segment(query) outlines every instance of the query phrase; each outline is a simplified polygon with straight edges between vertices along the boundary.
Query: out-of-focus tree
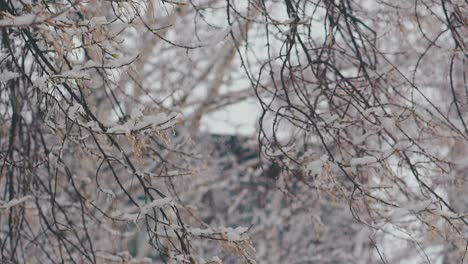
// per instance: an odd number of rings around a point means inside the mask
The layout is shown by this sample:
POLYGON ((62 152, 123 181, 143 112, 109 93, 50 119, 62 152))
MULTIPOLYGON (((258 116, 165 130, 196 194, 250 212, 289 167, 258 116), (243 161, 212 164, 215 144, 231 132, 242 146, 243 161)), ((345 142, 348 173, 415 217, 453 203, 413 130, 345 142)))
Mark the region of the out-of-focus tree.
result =
POLYGON ((39 263, 143 263, 157 262, 190 263, 353 263, 436 262, 453 263, 466 261, 467 247, 466 159, 468 135, 466 120, 468 90, 466 79, 468 5, 463 0, 439 1, 417 0, 408 1, 322 0, 247 1, 67 0, 46 1, 0 0, 0 123, 0 189, 0 258, 7 263, 26 263, 33 259, 39 263), (212 114, 253 98, 259 101, 258 137, 212 136, 200 130, 212 114))
POLYGON ((159 1, 4 1, 0 2, 1 56, 1 177, 2 201, 0 205, 0 248, 2 263, 25 263, 34 260, 38 263, 87 263, 172 261, 181 262, 218 262, 214 254, 200 255, 197 239, 208 240, 217 245, 225 245, 233 249, 236 257, 253 263, 251 246, 244 227, 210 226, 199 221, 173 191, 176 179, 187 185, 198 176, 197 171, 203 162, 190 148, 188 132, 196 132, 204 113, 239 100, 245 95, 221 96, 220 89, 231 78, 230 69, 235 52, 233 42, 222 42, 229 32, 205 20, 195 8, 214 8, 217 3, 208 1, 197 6, 159 1), (174 136, 176 126, 180 135, 174 136))

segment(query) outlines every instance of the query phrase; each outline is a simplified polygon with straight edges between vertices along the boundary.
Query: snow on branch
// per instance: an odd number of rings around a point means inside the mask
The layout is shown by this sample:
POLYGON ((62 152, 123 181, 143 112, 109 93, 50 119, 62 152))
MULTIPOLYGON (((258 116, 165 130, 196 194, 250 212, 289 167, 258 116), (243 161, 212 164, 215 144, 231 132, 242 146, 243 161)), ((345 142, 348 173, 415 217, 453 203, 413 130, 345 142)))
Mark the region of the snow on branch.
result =
POLYGON ((0 209, 6 210, 21 204, 29 200, 35 198, 32 196, 26 196, 19 198, 15 198, 11 200, 6 202, 7 201, 0 201, 0 209))

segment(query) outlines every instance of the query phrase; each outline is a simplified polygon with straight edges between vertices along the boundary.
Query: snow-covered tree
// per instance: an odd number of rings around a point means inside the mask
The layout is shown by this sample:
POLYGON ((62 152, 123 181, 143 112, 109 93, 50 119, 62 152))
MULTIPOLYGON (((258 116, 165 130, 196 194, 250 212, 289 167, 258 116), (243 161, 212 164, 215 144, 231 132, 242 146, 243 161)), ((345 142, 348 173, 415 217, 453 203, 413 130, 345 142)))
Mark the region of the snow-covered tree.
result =
MULTIPOLYGON (((244 60, 245 71, 250 76, 263 110, 261 118, 259 139, 263 157, 277 161, 284 172, 285 192, 309 202, 311 193, 317 193, 324 200, 333 200, 347 207, 356 221, 361 223, 368 248, 359 246, 362 251, 374 247, 374 257, 385 263, 395 263, 403 260, 410 261, 457 263, 466 261, 467 247, 466 182, 464 154, 468 132, 466 124, 466 101, 468 97, 466 64, 467 54, 467 1, 344 1, 305 1, 263 2, 258 7, 265 16, 262 26, 258 29, 266 48, 262 50, 267 58, 258 68, 250 67, 257 59, 250 55, 248 49, 239 48, 239 54, 244 60), (309 190, 299 190, 298 186, 308 186, 309 190)), ((355 263, 366 262, 360 252, 354 256, 355 263)))
POLYGON ((467 119, 468 89, 467 81, 468 9, 467 1, 397 0, 300 0, 266 1, 259 0, 193 1, 137 0, 0 0, 0 191, 0 259, 6 263, 396 263, 400 262, 461 263, 467 260, 468 236, 467 169, 468 137, 467 119), (257 118, 255 135, 213 135, 209 132, 223 127, 212 120, 229 112, 229 121, 257 118), (255 101, 259 113, 238 110, 255 101))
MULTIPOLYGON (((1 229, 1 259, 7 262, 29 262, 32 257, 39 263, 66 263, 148 262, 152 260, 203 262, 202 255, 197 254, 198 245, 191 242, 196 238, 223 242, 236 249, 237 255, 251 263, 251 247, 244 227, 209 226, 200 222, 172 191, 177 178, 189 185, 202 163, 195 153, 189 152, 187 131, 196 131, 200 120, 207 107, 217 107, 216 94, 226 79, 222 70, 227 74, 234 54, 234 45, 229 42, 219 44, 229 31, 210 26, 206 21, 200 29, 189 26, 192 19, 200 19, 192 6, 154 1, 2 1, 0 27, 2 31, 1 103, 2 121, 1 151, 2 158, 1 177, 2 198, 0 223, 1 229), (204 98, 198 94, 208 87, 213 98, 204 98), (135 255, 145 247, 153 248, 145 254, 135 255), (173 137, 177 126, 180 137, 173 137), (145 245, 134 249, 143 241, 145 245)), ((207 254, 207 261, 216 256, 207 254)))

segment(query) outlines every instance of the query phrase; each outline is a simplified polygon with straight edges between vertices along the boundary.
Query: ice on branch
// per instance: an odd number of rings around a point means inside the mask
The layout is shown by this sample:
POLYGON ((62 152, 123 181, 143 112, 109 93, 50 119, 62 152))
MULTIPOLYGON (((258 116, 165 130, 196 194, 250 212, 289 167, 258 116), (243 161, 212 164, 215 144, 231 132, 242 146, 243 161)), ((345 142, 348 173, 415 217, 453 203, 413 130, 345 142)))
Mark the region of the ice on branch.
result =
POLYGON ((54 77, 56 77, 72 79, 91 79, 91 76, 87 73, 83 71, 80 71, 80 69, 75 69, 74 67, 74 69, 64 72, 61 74, 54 77))
POLYGON ((243 235, 247 232, 248 228, 244 227, 238 227, 234 229, 232 228, 223 228, 223 230, 227 239, 227 240, 232 241, 232 242, 245 240, 245 238, 243 238, 243 235))
POLYGON ((10 80, 15 79, 21 76, 21 74, 20 73, 12 72, 6 70, 0 73, 0 82, 6 82, 10 80))
POLYGON ((110 200, 112 200, 116 196, 114 192, 111 189, 103 188, 101 186, 100 191, 104 194, 105 194, 107 199, 110 200))
POLYGON ((366 165, 377 162, 378 161, 377 158, 376 158, 372 156, 365 156, 361 157, 353 158, 350 160, 350 166, 354 167, 360 165, 366 165))
POLYGON ((41 92, 46 93, 48 92, 48 78, 45 76, 41 76, 43 77, 38 77, 34 78, 32 82, 33 82, 33 86, 39 89, 41 92))
POLYGON ((442 217, 445 217, 451 219, 455 219, 459 218, 466 217, 468 214, 458 214, 453 212, 441 210, 437 210, 432 213, 434 213, 442 217))
POLYGON ((225 239, 229 241, 234 242, 242 241, 248 239, 245 235, 249 228, 245 227, 238 227, 234 229, 234 228, 227 227, 223 227, 218 230, 208 229, 193 228, 189 228, 187 231, 191 234, 195 236, 216 237, 220 235, 225 239))
POLYGON ((31 196, 25 196, 21 198, 15 198, 7 202, 3 201, 0 201, 0 209, 6 210, 4 209, 9 209, 15 206, 23 203, 28 200, 34 198, 31 196))
POLYGON ((158 209, 163 207, 167 205, 174 205, 172 198, 162 198, 160 199, 156 199, 140 208, 140 211, 137 213, 123 213, 118 211, 114 212, 113 216, 125 221, 136 222, 139 220, 144 219, 144 216, 149 213, 153 209, 158 209))
POLYGON ((432 200, 427 200, 423 201, 415 201, 408 203, 403 207, 402 208, 407 210, 409 211, 418 212, 426 210, 429 206, 433 203, 432 200))
POLYGON ((116 125, 108 129, 107 132, 112 133, 119 133, 128 134, 135 131, 139 131, 145 129, 153 127, 153 128, 165 124, 169 125, 173 125, 173 120, 177 120, 177 116, 170 118, 164 114, 160 113, 152 116, 133 116, 127 121, 121 125, 116 125))
POLYGON ((422 201, 412 201, 408 202, 403 206, 394 209, 389 217, 390 219, 395 220, 400 220, 405 216, 411 213, 418 213, 427 210, 431 206, 433 202, 430 200, 426 200, 422 201))
POLYGON ((149 213, 151 209, 158 209, 166 205, 174 204, 172 198, 163 198, 161 199, 157 199, 152 201, 151 203, 147 204, 141 208, 140 213, 140 215, 145 215, 149 213))
POLYGON ((139 55, 137 54, 127 54, 129 55, 121 56, 116 56, 111 59, 112 60, 106 60, 106 62, 102 62, 90 61, 86 62, 81 68, 81 70, 86 70, 94 68, 98 68, 115 69, 130 65, 132 63, 137 59, 139 55))
POLYGON ((37 17, 39 17, 35 14, 24 14, 26 15, 16 16, 11 16, 4 19, 0 20, 0 27, 11 27, 28 26, 32 24, 38 20, 37 17))
POLYGON ((96 17, 92 18, 89 22, 90 27, 92 28, 96 28, 98 26, 103 25, 108 23, 107 19, 105 17, 101 16, 100 17, 96 17))
POLYGON ((77 118, 79 114, 84 114, 84 111, 81 105, 77 103, 76 103, 68 109, 68 117, 73 120, 77 118))

